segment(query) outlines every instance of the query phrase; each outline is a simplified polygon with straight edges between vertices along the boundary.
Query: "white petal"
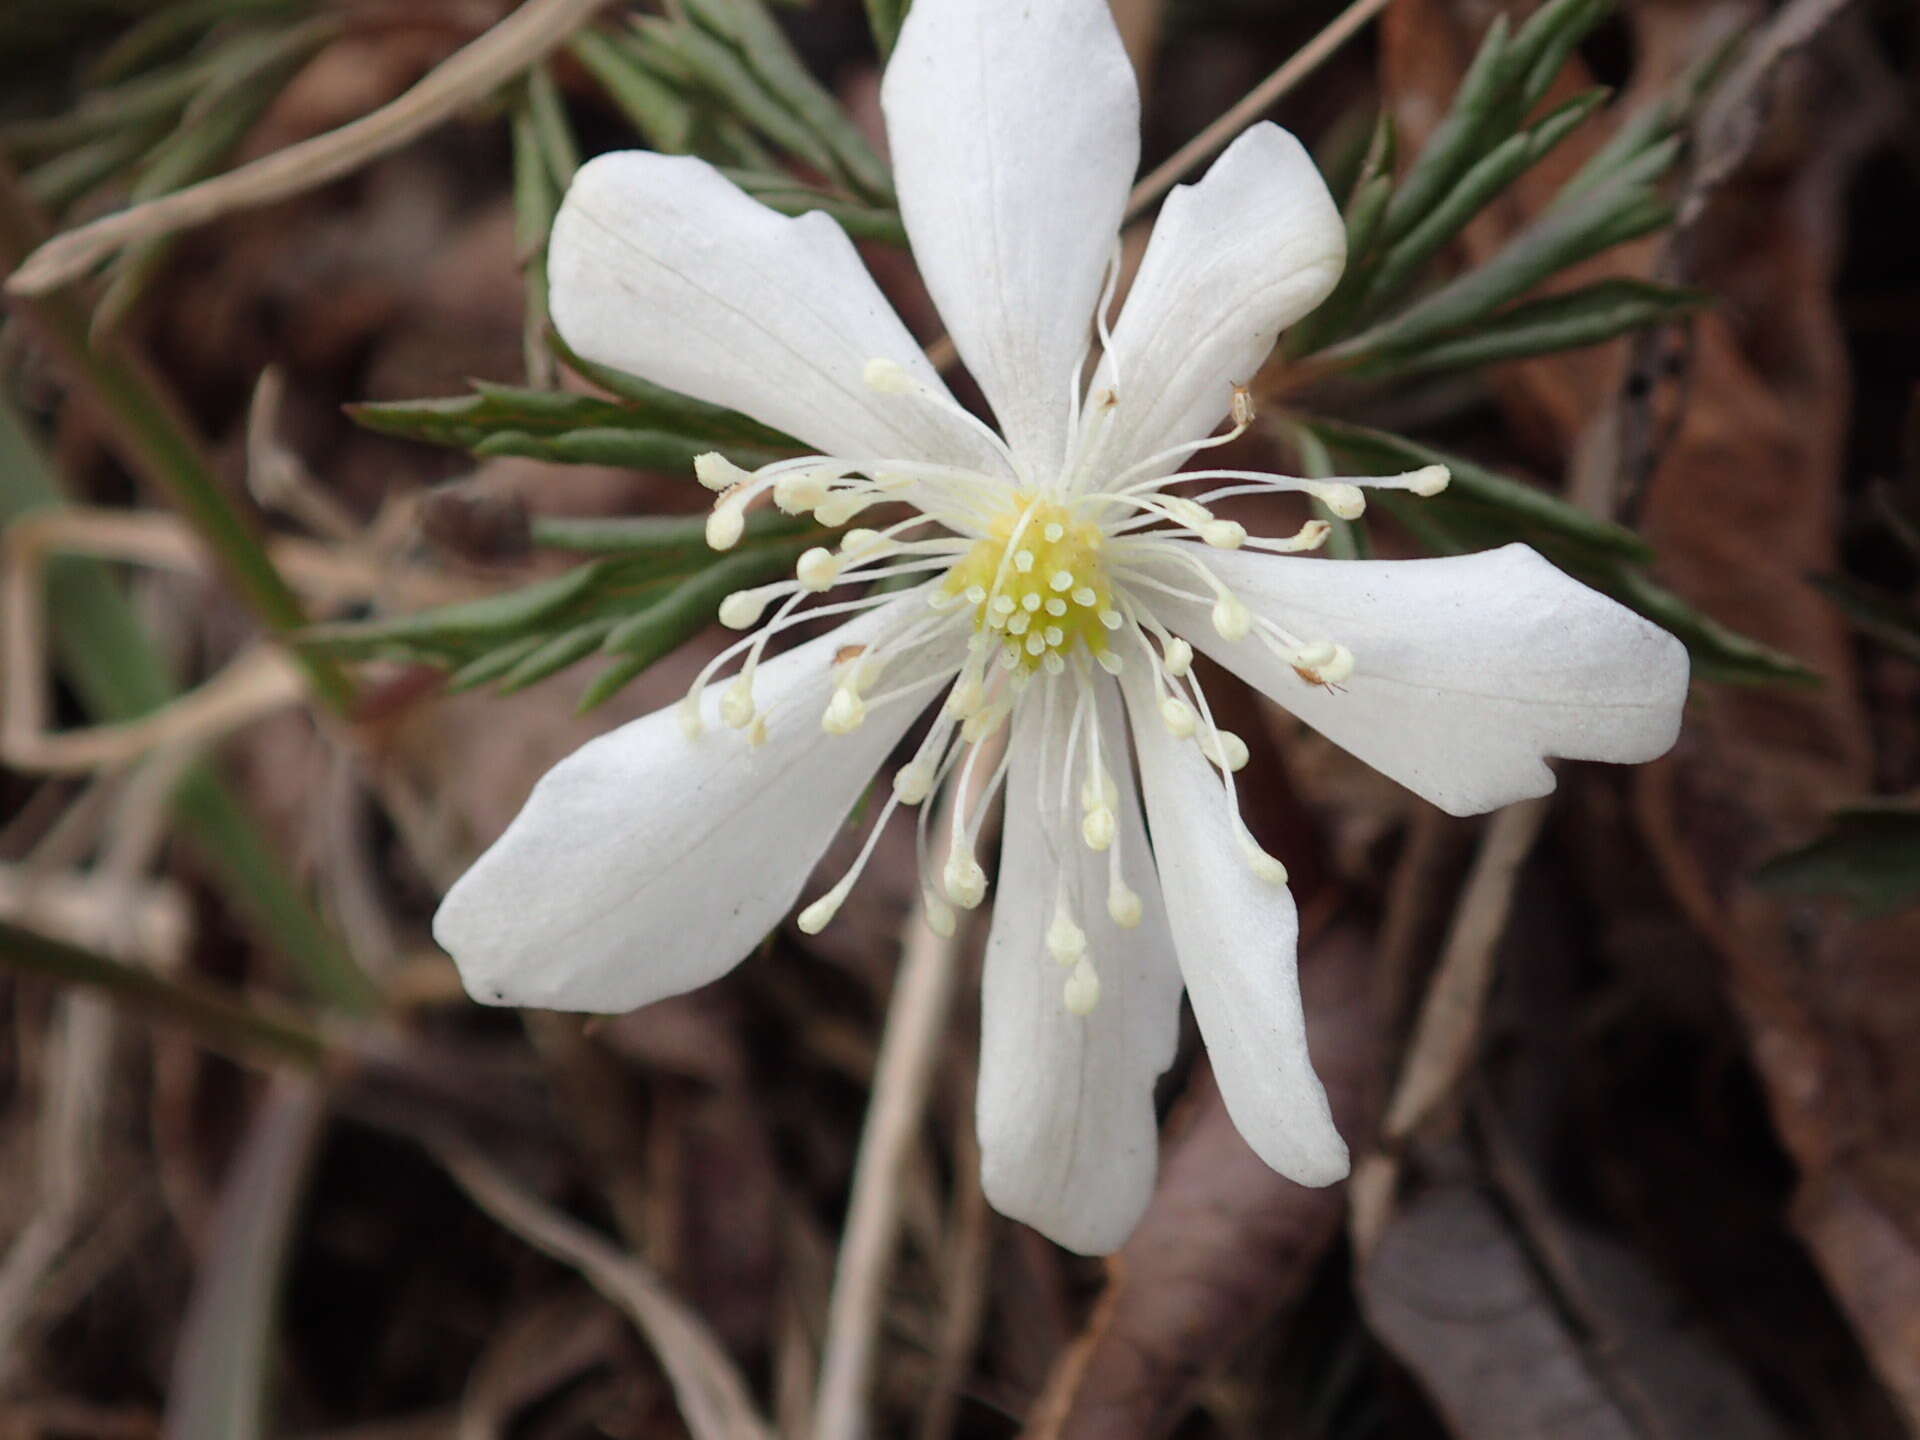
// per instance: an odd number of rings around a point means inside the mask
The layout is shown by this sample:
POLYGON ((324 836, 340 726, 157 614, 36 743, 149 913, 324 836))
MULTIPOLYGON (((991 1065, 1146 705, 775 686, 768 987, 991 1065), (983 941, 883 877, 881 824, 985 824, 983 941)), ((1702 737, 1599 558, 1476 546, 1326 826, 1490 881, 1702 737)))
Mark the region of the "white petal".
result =
POLYGON ((902 29, 882 91, 901 209, 918 265, 945 323, 1031 481, 1051 480, 1064 453, 1068 403, 1139 156, 1139 100, 1135 78, 1105 0, 917 0, 902 29))
POLYGON ((1103 746, 1121 794, 1119 840, 1123 877, 1144 903, 1142 924, 1123 930, 1107 914, 1107 856, 1090 851, 1079 839, 1078 776, 1071 777, 1067 814, 1058 810, 1067 730, 1060 712, 1047 735, 1037 686, 1015 719, 1004 838, 983 982, 978 1116, 983 1186, 995 1209, 1032 1225, 1066 1248, 1085 1254, 1109 1254, 1125 1240, 1150 1200, 1158 1146, 1153 1083, 1176 1053, 1181 986, 1134 788, 1117 696, 1102 678, 1103 746), (1068 1013, 1062 994, 1070 971, 1052 957, 1046 945, 1060 871, 1056 854, 1064 854, 1078 897, 1073 905, 1100 982, 1100 999, 1085 1017, 1068 1013))
POLYGON ((1226 1108, 1242 1136, 1267 1165, 1300 1184, 1320 1186, 1345 1178, 1348 1168, 1347 1149, 1334 1125, 1327 1096, 1311 1065, 1297 975, 1298 916, 1288 888, 1259 878, 1244 858, 1238 828, 1215 772, 1192 740, 1176 740, 1161 721, 1148 676, 1135 664, 1121 677, 1139 760, 1156 862, 1181 970, 1226 1108))
POLYGON ((580 355, 705 401, 737 409, 835 457, 914 459, 1004 469, 979 437, 963 423, 914 398, 876 393, 865 381, 867 361, 889 359, 943 396, 944 386, 870 277, 845 232, 822 212, 785 217, 748 196, 702 160, 643 152, 599 155, 577 172, 554 224, 548 259, 552 318, 561 336, 580 355))
POLYGON ((1681 642, 1618 603, 1565 575, 1529 548, 1517 544, 1470 556, 1404 561, 1341 561, 1208 550, 1203 557, 1255 614, 1271 619, 1303 641, 1331 641, 1351 650, 1356 668, 1337 691, 1309 684, 1254 639, 1225 643, 1211 628, 1205 607, 1154 597, 1164 622, 1342 747, 1453 815, 1473 814, 1552 791, 1555 781, 1545 756, 1636 764, 1662 755, 1676 739, 1690 668, 1681 642))
POLYGON ((1342 273, 1346 251, 1345 226, 1322 178, 1299 141, 1276 125, 1262 122, 1240 135, 1196 185, 1177 187, 1165 202, 1092 391, 1113 390, 1119 403, 1105 412, 1107 429, 1100 443, 1098 468, 1110 475, 1147 456, 1205 438, 1229 411, 1233 385, 1251 383, 1281 332, 1325 300, 1342 273))
MULTIPOLYGON (((593 740, 548 772, 505 833, 452 888, 434 919, 435 938, 453 955, 471 996, 485 1003, 618 1013, 695 988, 728 972, 782 918, 854 802, 917 713, 911 703, 881 709, 850 735, 828 736, 819 722, 832 690, 834 650, 847 644, 868 644, 926 610, 916 592, 761 666, 755 696, 767 716, 767 740, 757 748, 717 719, 719 683, 704 696, 705 732, 687 739, 671 706, 593 740)), ((888 670, 889 683, 959 662, 958 646, 929 646, 888 670)))

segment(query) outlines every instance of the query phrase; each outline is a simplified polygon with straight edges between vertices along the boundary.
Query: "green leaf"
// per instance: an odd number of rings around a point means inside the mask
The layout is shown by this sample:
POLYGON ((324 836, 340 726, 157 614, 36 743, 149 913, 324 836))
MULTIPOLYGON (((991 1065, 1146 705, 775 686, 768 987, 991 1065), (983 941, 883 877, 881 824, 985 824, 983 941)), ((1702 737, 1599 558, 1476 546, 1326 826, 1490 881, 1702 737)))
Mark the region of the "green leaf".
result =
POLYGON ((1533 127, 1503 141, 1463 174, 1447 195, 1401 237, 1381 260, 1367 293, 1367 311, 1374 311, 1397 298, 1417 277, 1426 264, 1476 216, 1526 171, 1534 166, 1604 102, 1608 91, 1595 89, 1566 102, 1533 127))
POLYGON ((602 32, 590 29, 579 32, 569 43, 570 52, 590 72, 651 147, 666 154, 690 153, 697 119, 689 102, 672 86, 665 83, 602 32))
POLYGON ((1427 549, 1437 554, 1463 554, 1517 542, 1530 544, 1564 570, 1662 626, 1688 646, 1696 679, 1720 683, 1750 685, 1817 685, 1820 678, 1798 660, 1724 626, 1654 582, 1629 558, 1529 524, 1517 514, 1454 494, 1450 491, 1424 501, 1391 492, 1377 492, 1369 502, 1386 510, 1427 549))
POLYGON ((863 205, 805 185, 784 174, 769 174, 759 171, 723 168, 723 172, 744 190, 773 209, 792 216, 819 210, 832 218, 855 239, 871 240, 904 248, 908 243, 902 219, 896 209, 863 205))
POLYGON ((310 626, 297 637, 302 647, 347 657, 369 656, 419 646, 444 646, 497 637, 518 637, 592 590, 600 577, 598 566, 588 563, 556 576, 508 592, 375 621, 356 621, 310 626))
POLYGON ((1905 597, 1869 586, 1840 575, 1815 576, 1810 582, 1841 610, 1858 629, 1907 659, 1920 663, 1920 613, 1905 597))
POLYGON ((498 687, 502 693, 511 693, 528 687, 564 669, 600 649, 616 622, 609 617, 587 622, 547 639, 527 653, 501 676, 498 687))
POLYGON ((605 702, 654 662, 678 647, 712 620, 722 600, 736 590, 770 580, 786 569, 805 544, 791 543, 783 547, 734 555, 698 575, 681 582, 651 605, 621 623, 607 636, 603 648, 619 657, 591 683, 577 708, 585 712, 605 702))
MULTIPOLYGON (((270 106, 280 97, 289 78, 306 64, 316 50, 338 33, 338 23, 313 21, 229 44, 188 104, 178 127, 150 151, 130 189, 130 199, 137 202, 167 194, 214 174, 224 167, 270 106)), ((111 333, 138 302, 177 248, 178 237, 167 236, 126 247, 108 269, 108 282, 93 314, 92 331, 95 336, 111 333)))
POLYGON ((1593 516, 1544 491, 1488 469, 1468 459, 1393 434, 1316 416, 1302 418, 1299 423, 1317 434, 1330 448, 1355 460, 1357 473, 1384 473, 1434 464, 1447 465, 1452 477, 1446 496, 1505 514, 1537 530, 1567 538, 1592 551, 1644 561, 1652 559, 1652 548, 1630 529, 1593 516))
POLYGON ((23 183, 36 203, 51 213, 59 213, 137 161, 162 137, 165 128, 156 124, 134 125, 74 148, 52 158, 23 175, 23 183))
POLYGON ((866 13, 877 51, 883 60, 888 57, 897 41, 900 29, 912 0, 865 0, 866 13))
POLYGON ((1841 895, 1866 917, 1886 915, 1920 904, 1920 811, 1902 804, 1856 806, 1835 812, 1830 830, 1814 843, 1768 862, 1753 878, 1762 889, 1781 894, 1841 895))
POLYGON ((526 90, 529 109, 542 156, 555 185, 563 192, 580 164, 579 148, 566 114, 565 107, 549 67, 541 63, 528 72, 526 90))
POLYGON ((1629 279, 1612 279, 1509 308, 1459 337, 1404 351, 1383 351, 1354 363, 1347 372, 1361 378, 1405 377, 1581 348, 1687 314, 1710 302, 1705 292, 1677 289, 1629 279))
MULTIPOLYGON (((633 468, 686 468, 694 455, 721 448, 744 457, 742 463, 759 464, 791 452, 791 443, 778 433, 738 415, 623 376, 624 395, 612 400, 569 392, 540 390, 474 381, 475 392, 464 396, 391 402, 369 402, 345 407, 355 421, 379 432, 482 454, 515 454, 559 462, 627 465, 633 468)), ((587 367, 562 349, 563 359, 597 381, 613 375, 603 367, 587 367)))
POLYGON ((1459 335, 1556 273, 1609 248, 1664 226, 1673 216, 1670 204, 1641 182, 1638 169, 1630 167, 1595 190, 1565 205, 1557 203, 1486 263, 1462 275, 1408 309, 1322 353, 1321 360, 1336 366, 1390 351, 1411 352, 1459 335))
MULTIPOLYGON (((830 158, 823 168, 844 178, 855 192, 869 201, 884 205, 892 202, 892 185, 886 167, 836 99, 811 74, 779 26, 757 0, 684 0, 687 12, 696 23, 734 47, 748 69, 770 95, 824 145, 830 158)), ((780 138, 769 128, 769 137, 780 138)))
POLYGON ((1568 568, 1677 636, 1689 647, 1696 678, 1720 683, 1756 686, 1781 684, 1814 688, 1824 682, 1818 673, 1794 657, 1737 632, 1701 612, 1633 566, 1616 565, 1600 571, 1582 572, 1574 562, 1568 568))

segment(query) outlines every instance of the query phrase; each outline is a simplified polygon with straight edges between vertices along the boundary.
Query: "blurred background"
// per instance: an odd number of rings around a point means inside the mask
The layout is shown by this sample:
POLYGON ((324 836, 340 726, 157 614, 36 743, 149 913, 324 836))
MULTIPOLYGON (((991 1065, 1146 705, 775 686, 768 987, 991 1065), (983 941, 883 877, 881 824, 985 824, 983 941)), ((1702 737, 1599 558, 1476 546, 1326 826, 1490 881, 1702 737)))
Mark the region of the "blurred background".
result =
MULTIPOLYGON (((915 884, 909 844, 888 844, 823 935, 784 929, 723 983, 628 1016, 594 1019, 476 1008, 426 930, 440 892, 506 823, 543 770, 590 736, 677 697, 716 644, 704 551, 693 453, 778 453, 784 439, 570 359, 546 332, 541 246, 579 157, 638 144, 708 156, 773 205, 839 216, 915 329, 938 338, 893 212, 875 94, 896 0, 668 0, 663 9, 549 0, 16 0, 0 6, 0 266, 128 204, 137 222, 9 299, 0 366, 0 1438, 418 1440, 804 1436, 1002 1437, 1890 1440, 1920 1431, 1920 14, 1896 0, 1559 0, 1541 13, 1474 0, 1113 0, 1144 85, 1151 168, 1276 74, 1267 113, 1303 135, 1346 204, 1360 277, 1282 349, 1237 462, 1310 475, 1453 464, 1449 496, 1382 507, 1335 535, 1336 554, 1425 555, 1522 539, 1677 631, 1697 678, 1679 748, 1637 771, 1564 765, 1555 797, 1477 820, 1450 820, 1227 683, 1213 688, 1254 754, 1241 786, 1252 828, 1294 873, 1312 1048, 1358 1162, 1346 1186, 1308 1192, 1265 1171, 1226 1121, 1191 1029, 1164 1086, 1161 1187, 1134 1240, 1109 1263, 1073 1257, 984 1205, 972 1129, 978 922, 894 1138, 865 1142, 898 1178, 856 1204, 853 1183, 915 884), (208 210, 170 215, 163 198, 212 179, 208 210), (857 1402, 819 1394, 823 1355, 857 1402), (279 175, 252 163, 308 143, 279 175)), ((776 574, 809 535, 763 525, 740 562, 776 574)))

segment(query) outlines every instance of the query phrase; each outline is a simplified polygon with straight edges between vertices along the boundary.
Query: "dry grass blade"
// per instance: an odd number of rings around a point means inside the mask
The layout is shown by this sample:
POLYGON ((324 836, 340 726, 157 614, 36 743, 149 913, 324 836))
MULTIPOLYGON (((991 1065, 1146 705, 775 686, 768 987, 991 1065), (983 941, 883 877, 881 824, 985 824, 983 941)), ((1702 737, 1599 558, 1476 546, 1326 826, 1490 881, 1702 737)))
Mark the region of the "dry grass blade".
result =
POLYGON ((632 1319, 654 1348, 694 1440, 773 1440, 773 1433, 758 1413, 744 1379, 697 1316, 675 1298, 647 1267, 558 1212, 504 1174, 471 1145, 443 1134, 426 1139, 436 1158, 477 1205, 533 1247, 570 1266, 632 1319))
POLYGON ((55 238, 30 255, 8 282, 9 292, 22 295, 42 295, 70 282, 121 248, 179 232, 234 212, 268 204, 317 187, 411 141, 547 55, 607 4, 609 0, 531 0, 516 12, 446 60, 399 98, 348 125, 289 147, 225 174, 101 219, 55 238))

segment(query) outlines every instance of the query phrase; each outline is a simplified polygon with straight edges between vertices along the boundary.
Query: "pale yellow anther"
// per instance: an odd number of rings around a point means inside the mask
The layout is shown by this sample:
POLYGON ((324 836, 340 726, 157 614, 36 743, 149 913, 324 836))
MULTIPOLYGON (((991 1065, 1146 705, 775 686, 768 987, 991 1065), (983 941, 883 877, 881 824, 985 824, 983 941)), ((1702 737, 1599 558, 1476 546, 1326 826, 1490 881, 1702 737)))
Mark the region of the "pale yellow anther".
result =
POLYGON ((738 591, 726 596, 719 606, 718 617, 723 625, 730 629, 743 630, 750 628, 760 620, 772 595, 778 592, 778 587, 761 587, 755 589, 738 591))
POLYGON ((1439 494, 1447 488, 1450 482, 1450 472, 1446 466, 1437 464, 1424 467, 1410 477, 1408 488, 1415 494, 1427 497, 1439 494))
POLYGON ((843 686, 835 691, 822 717, 822 728, 829 734, 842 735, 850 733, 858 728, 865 721, 866 709, 864 702, 852 688, 843 686))
POLYGON ((756 713, 750 681, 742 675, 735 678, 723 692, 720 704, 720 712, 723 722, 733 729, 744 729, 752 723, 756 713))
POLYGON ((1113 810, 1104 805, 1087 811, 1083 816, 1081 828, 1082 839, 1089 849, 1103 853, 1111 847, 1117 833, 1117 819, 1113 810))
POLYGON ((1050 588, 1057 592, 1066 592, 1074 588, 1076 583, 1076 578, 1070 570, 1059 570, 1054 573, 1049 582, 1050 588))
POLYGON ((750 474, 717 452, 708 452, 696 457, 694 461, 694 472, 699 483, 710 491, 723 492, 750 479, 750 474))
MULTIPOLYGON (((1069 606, 1065 600, 1055 597, 1047 600, 1044 607, 1048 614, 1057 618, 1065 616, 1068 612, 1069 606)), ((1038 609, 1038 597, 1031 595, 1027 598, 1035 603, 1029 606, 1030 609, 1038 609)))
POLYGON ((1019 572, 1024 574, 1032 571, 1036 562, 1036 558, 1031 550, 1023 548, 1014 553, 1013 560, 1014 568, 1019 572))
POLYGON ((1246 636, 1251 626, 1251 616, 1247 606, 1230 594, 1223 594, 1216 602, 1211 613, 1211 620, 1216 633, 1228 641, 1238 641, 1246 636))
POLYGON ((889 395, 902 395, 910 393, 917 388, 914 380, 898 362, 884 358, 875 358, 869 360, 863 368, 863 378, 866 385, 878 393, 889 395))
POLYGON ((803 909, 797 917, 797 923, 802 932, 811 935, 820 933, 832 920, 843 903, 850 888, 845 881, 803 909))
POLYGON ((1211 762, 1230 772, 1237 772, 1245 767, 1250 758, 1248 748, 1240 736, 1228 730, 1218 729, 1203 744, 1203 751, 1211 762))
POLYGON ((1186 676, 1191 670, 1194 657, 1192 646, 1182 638, 1172 635, 1167 641, 1164 652, 1164 663, 1167 673, 1177 678, 1186 676))
POLYGON ((1258 878, 1275 886, 1285 886, 1288 880, 1288 872, 1283 863, 1266 851, 1249 835, 1242 833, 1241 846, 1244 856, 1258 878))
POLYGON ((1160 702, 1159 709, 1162 720, 1169 732, 1177 738, 1184 739, 1194 734, 1198 722, 1193 710, 1185 701, 1170 695, 1160 702))
POLYGON ((1366 499, 1364 493, 1357 485, 1343 483, 1317 484, 1311 487, 1310 492, 1338 517, 1345 520, 1354 520, 1363 515, 1366 508, 1366 499))
POLYGON ((1199 526, 1199 533, 1204 543, 1213 548, 1238 549, 1245 543, 1248 535, 1243 525, 1233 521, 1215 520, 1199 526))
POLYGON ((1124 662, 1119 652, 1112 650, 1107 650, 1097 653, 1096 661, 1104 671, 1112 675, 1120 675, 1124 669, 1124 662))
POLYGON ((1140 896, 1122 883, 1116 882, 1109 891, 1107 899, 1107 908, 1111 921, 1122 928, 1131 929, 1139 926, 1143 918, 1143 903, 1140 896))
POLYGON ((904 805, 916 805, 924 801, 932 791, 935 776, 931 767, 917 761, 901 768, 895 775, 892 788, 897 799, 904 805))
POLYGON ((1006 628, 1009 634, 1017 636, 1023 635, 1030 629, 1032 622, 1032 616, 1024 611, 1015 614, 1006 621, 1006 628))
MULTIPOLYGON (((1042 598, 1037 592, 1029 592, 1021 598, 1021 607, 1030 613, 1039 611, 1042 607, 1042 598)), ((1047 606, 1051 610, 1051 601, 1047 606)))
POLYGON ((784 476, 775 483, 773 495, 776 506, 784 513, 794 515, 810 512, 827 500, 831 492, 816 471, 806 471, 784 476))
POLYGON ((745 531, 745 506, 734 500, 722 500, 708 516, 705 527, 705 537, 708 544, 713 550, 727 550, 736 545, 745 531))
POLYGON ((1231 416, 1234 426, 1239 429, 1243 429, 1251 425, 1256 417, 1256 410, 1252 393, 1246 386, 1235 384, 1232 391, 1231 408, 1231 416))
POLYGON ((1057 912, 1047 931, 1046 942, 1050 954, 1055 961, 1063 965, 1073 965, 1087 953, 1087 938, 1084 931, 1062 910, 1057 912))
POLYGON ((957 906, 970 910, 978 907, 984 899, 987 886, 985 872, 971 855, 960 854, 951 858, 944 869, 942 878, 947 897, 957 906))
POLYGON ((1075 966, 1063 989, 1063 1002, 1067 1011, 1076 1016, 1087 1016, 1097 1007, 1100 996, 1100 982, 1092 965, 1087 959, 1081 959, 1075 966))
POLYGON ((826 548, 817 546, 809 549, 801 555, 796 566, 796 576, 803 588, 815 594, 831 589, 838 579, 842 564, 841 560, 826 548))

